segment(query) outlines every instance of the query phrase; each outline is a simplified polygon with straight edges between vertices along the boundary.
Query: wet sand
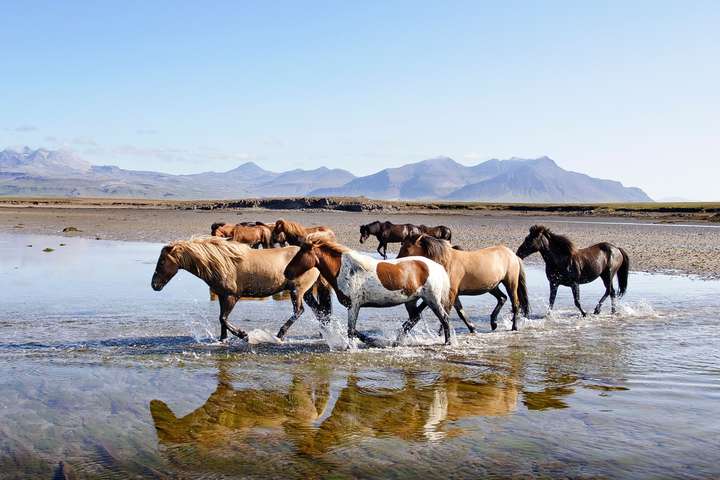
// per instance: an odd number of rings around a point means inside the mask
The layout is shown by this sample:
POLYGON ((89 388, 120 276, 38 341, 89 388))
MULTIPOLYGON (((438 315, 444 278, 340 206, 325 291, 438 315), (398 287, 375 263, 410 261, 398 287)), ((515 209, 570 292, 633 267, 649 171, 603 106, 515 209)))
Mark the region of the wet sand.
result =
MULTIPOLYGON (((314 211, 253 209, 213 210, 183 210, 167 208, 136 208, 118 207, 84 208, 75 206, 31 208, 0 206, 0 232, 44 234, 61 234, 65 227, 74 227, 80 231, 65 235, 112 240, 163 242, 209 232, 210 223, 221 221, 232 223, 253 220, 272 222, 279 218, 286 218, 310 225, 328 225, 337 233, 339 241, 353 248, 375 250, 378 242, 372 237, 366 245, 359 245, 359 225, 376 220, 387 220, 397 223, 423 223, 429 225, 447 224, 453 231, 453 242, 468 250, 496 244, 505 244, 514 250, 522 241, 530 225, 545 224, 557 232, 568 235, 579 247, 602 241, 609 241, 626 249, 632 258, 632 270, 650 272, 672 272, 697 275, 704 278, 720 278, 720 228, 707 224, 651 224, 646 219, 586 217, 510 214, 505 212, 413 213, 314 211)), ((542 262, 537 254, 526 260, 531 264, 542 262)), ((391 244, 387 253, 396 254, 399 245, 391 244)))

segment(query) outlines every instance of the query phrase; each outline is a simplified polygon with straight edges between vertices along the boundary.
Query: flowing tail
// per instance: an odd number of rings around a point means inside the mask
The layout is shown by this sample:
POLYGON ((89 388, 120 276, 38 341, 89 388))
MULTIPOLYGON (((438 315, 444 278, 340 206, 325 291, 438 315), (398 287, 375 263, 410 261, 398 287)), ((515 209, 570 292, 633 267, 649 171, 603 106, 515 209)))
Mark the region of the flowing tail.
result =
POLYGON ((517 294, 520 307, 522 313, 524 317, 529 317, 530 311, 529 301, 526 281, 526 277, 522 260, 518 258, 519 266, 520 267, 519 272, 517 290, 517 294))
POLYGON ((630 267, 630 261, 629 257, 627 253, 624 249, 620 248, 619 249, 623 257, 623 261, 617 273, 619 286, 618 297, 622 297, 625 293, 627 289, 629 271, 630 267))

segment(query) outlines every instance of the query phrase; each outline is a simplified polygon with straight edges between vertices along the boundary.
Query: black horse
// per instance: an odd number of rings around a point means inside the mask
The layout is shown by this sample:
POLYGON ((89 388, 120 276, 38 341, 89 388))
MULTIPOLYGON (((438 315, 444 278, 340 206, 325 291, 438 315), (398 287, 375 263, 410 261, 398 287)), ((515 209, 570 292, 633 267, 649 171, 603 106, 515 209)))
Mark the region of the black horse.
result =
POLYGON ((387 243, 401 243, 407 238, 414 235, 419 235, 422 233, 418 226, 411 224, 394 224, 388 221, 384 222, 375 221, 360 227, 360 244, 364 243, 370 235, 376 236, 379 242, 377 249, 378 253, 385 259, 387 259, 387 243))
POLYGON ((599 314, 604 301, 610 295, 613 314, 616 310, 615 303, 616 296, 620 297, 626 292, 630 262, 626 251, 607 242, 600 243, 578 250, 567 237, 553 233, 545 226, 535 225, 529 229, 529 233, 516 253, 520 258, 524 258, 536 252, 540 253, 546 263, 546 275, 550 284, 549 310, 552 310, 559 285, 567 286, 572 289, 575 304, 584 317, 587 313, 582 309, 579 296, 579 285, 592 282, 600 276, 603 280, 606 290, 593 312, 599 314), (616 294, 612 281, 617 274, 619 289, 616 294))

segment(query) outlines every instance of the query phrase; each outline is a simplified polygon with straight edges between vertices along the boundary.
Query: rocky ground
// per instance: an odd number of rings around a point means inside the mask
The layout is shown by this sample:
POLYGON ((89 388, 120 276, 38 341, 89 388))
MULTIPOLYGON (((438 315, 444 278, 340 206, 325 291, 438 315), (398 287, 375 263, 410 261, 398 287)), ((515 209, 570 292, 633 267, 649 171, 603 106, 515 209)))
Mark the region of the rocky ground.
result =
MULTIPOLYGON (((67 205, 31 207, 0 206, 0 232, 76 235, 109 240, 164 242, 197 234, 208 234, 211 223, 223 220, 230 223, 254 220, 273 222, 279 218, 286 218, 310 225, 328 225, 337 233, 339 241, 351 247, 366 250, 374 250, 378 242, 373 238, 364 246, 359 245, 359 225, 376 220, 387 220, 397 223, 423 223, 427 225, 447 224, 453 231, 453 242, 468 250, 496 244, 505 244, 514 250, 519 246, 531 225, 544 224, 559 233, 567 234, 579 247, 602 241, 608 241, 625 248, 631 256, 633 270, 652 272, 670 271, 698 275, 704 278, 720 278, 720 228, 714 228, 707 223, 696 225, 664 224, 649 224, 646 219, 607 217, 575 217, 564 215, 540 215, 485 211, 454 213, 410 213, 245 209, 186 210, 182 209, 127 206, 82 207, 67 205), (78 232, 61 232, 71 226, 78 232)), ((537 254, 526 260, 531 263, 542 261, 537 254)), ((399 247, 396 243, 388 250, 395 253, 399 247)))

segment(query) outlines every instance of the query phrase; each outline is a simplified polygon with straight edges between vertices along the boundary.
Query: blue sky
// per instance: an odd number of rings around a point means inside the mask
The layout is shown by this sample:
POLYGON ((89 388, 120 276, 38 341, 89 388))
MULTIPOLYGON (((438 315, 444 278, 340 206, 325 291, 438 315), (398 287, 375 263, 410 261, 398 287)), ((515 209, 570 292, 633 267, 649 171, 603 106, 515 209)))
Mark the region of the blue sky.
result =
POLYGON ((716 183, 720 175, 720 2, 367 2, 16 2, 3 2, 0 39, 0 145, 72 149, 94 163, 181 173, 229 169, 250 159, 271 170, 336 166, 361 174, 445 154, 467 165, 491 158, 550 156, 566 168, 642 187, 654 198, 677 196, 701 200, 720 200, 716 183))

